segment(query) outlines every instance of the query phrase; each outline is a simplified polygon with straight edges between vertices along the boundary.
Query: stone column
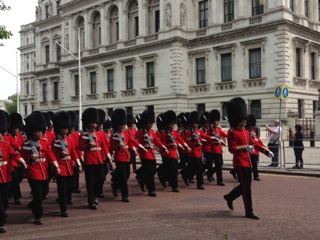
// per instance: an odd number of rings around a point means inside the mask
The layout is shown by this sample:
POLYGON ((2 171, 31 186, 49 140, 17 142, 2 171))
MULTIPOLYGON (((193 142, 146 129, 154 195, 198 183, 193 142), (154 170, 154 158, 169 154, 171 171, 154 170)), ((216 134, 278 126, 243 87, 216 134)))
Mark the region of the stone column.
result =
POLYGON ((91 23, 89 23, 88 15, 88 11, 85 11, 84 16, 84 25, 85 39, 85 43, 84 48, 85 50, 90 49, 91 46, 90 42, 92 34, 91 35, 92 30, 91 32, 92 27, 91 23))
POLYGON ((123 2, 121 1, 119 1, 119 41, 124 41, 125 38, 126 40, 127 24, 127 15, 128 17, 127 11, 124 11, 123 8, 123 2))
POLYGON ((315 138, 314 136, 315 140, 320 140, 320 111, 318 110, 317 110, 314 115, 315 115, 315 138))
POLYGON ((108 33, 107 22, 106 23, 107 19, 106 16, 105 7, 103 3, 101 6, 100 12, 101 16, 100 14, 101 28, 101 44, 102 46, 106 45, 108 41, 107 40, 108 33))

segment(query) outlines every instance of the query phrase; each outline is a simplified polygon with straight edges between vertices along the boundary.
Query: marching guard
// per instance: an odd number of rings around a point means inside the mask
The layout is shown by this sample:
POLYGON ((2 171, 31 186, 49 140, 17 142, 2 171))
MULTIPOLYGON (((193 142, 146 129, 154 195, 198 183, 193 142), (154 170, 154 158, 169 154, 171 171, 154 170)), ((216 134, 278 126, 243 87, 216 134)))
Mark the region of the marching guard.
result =
POLYGON ((46 138, 43 138, 42 135, 46 130, 46 121, 43 114, 37 111, 34 111, 25 119, 27 140, 25 141, 21 150, 21 155, 26 162, 28 166, 26 172, 26 177, 30 186, 32 194, 32 201, 27 205, 31 209, 35 219, 34 223, 37 225, 42 225, 43 206, 42 202, 47 191, 47 187, 49 175, 48 170, 48 161, 55 167, 57 172, 60 173, 61 171, 58 164, 56 159, 51 149, 51 146, 46 138))
POLYGON ((61 111, 53 114, 53 125, 56 138, 53 141, 52 146, 52 150, 57 160, 61 172, 55 171, 54 173, 56 178, 58 194, 58 201, 61 211, 59 215, 62 217, 68 217, 67 204, 72 204, 72 192, 74 188, 74 169, 73 171, 74 161, 81 172, 81 164, 79 159, 72 139, 68 134, 68 129, 70 129, 71 123, 71 118, 69 114, 65 111, 61 111))
POLYGON ((251 170, 252 166, 250 158, 250 152, 251 154, 255 148, 269 157, 273 157, 273 153, 268 149, 262 146, 259 142, 255 142, 250 136, 250 132, 245 129, 247 118, 247 110, 245 101, 241 97, 237 97, 230 100, 227 107, 228 120, 231 128, 228 133, 228 148, 229 152, 233 154, 233 165, 237 172, 238 177, 240 184, 234 188, 231 192, 224 196, 224 198, 227 202, 228 207, 233 211, 233 201, 242 195, 243 200, 245 209, 245 217, 252 219, 260 219, 254 212, 252 206, 251 183, 251 170))
POLYGON ((79 146, 79 150, 84 151, 84 156, 85 178, 87 194, 89 209, 96 210, 99 202, 97 198, 100 193, 106 178, 104 170, 104 161, 109 154, 107 146, 101 135, 96 132, 96 128, 99 121, 99 114, 97 109, 93 108, 88 108, 83 112, 82 117, 83 129, 84 131, 81 136, 79 146))

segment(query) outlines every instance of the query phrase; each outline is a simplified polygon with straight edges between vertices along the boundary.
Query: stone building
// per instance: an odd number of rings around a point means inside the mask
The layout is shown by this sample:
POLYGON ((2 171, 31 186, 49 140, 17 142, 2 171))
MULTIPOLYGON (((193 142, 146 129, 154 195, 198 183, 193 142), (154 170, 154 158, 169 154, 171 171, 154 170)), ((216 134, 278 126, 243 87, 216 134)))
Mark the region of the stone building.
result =
POLYGON ((36 20, 31 23, 21 26, 21 78, 20 107, 22 115, 27 115, 33 110, 45 111, 72 110, 79 110, 79 48, 81 63, 81 102, 83 109, 90 107, 102 108, 109 114, 116 108, 125 108, 128 113, 138 114, 147 108, 155 109, 156 114, 171 109, 179 112, 218 109, 225 116, 227 102, 235 96, 242 96, 247 102, 249 111, 257 116, 260 124, 272 121, 280 116, 280 101, 274 99, 275 86, 288 85, 290 89, 289 99, 281 102, 281 116, 284 124, 294 125, 295 118, 313 118, 318 106, 319 91, 320 23, 320 0, 123 0, 40 0, 36 9, 36 20))

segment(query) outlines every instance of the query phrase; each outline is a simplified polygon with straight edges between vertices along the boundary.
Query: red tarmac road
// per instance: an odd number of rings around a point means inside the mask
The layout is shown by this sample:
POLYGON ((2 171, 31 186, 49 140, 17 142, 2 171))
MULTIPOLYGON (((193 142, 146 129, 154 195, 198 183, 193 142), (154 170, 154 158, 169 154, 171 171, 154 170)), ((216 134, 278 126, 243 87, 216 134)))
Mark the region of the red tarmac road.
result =
POLYGON ((260 220, 252 220, 244 217, 244 207, 241 197, 234 202, 234 211, 230 211, 223 199, 223 195, 227 193, 236 185, 229 172, 224 172, 225 187, 217 186, 216 184, 205 181, 205 190, 197 190, 195 184, 185 185, 179 176, 180 193, 173 193, 169 187, 163 189, 156 179, 157 197, 153 198, 141 192, 133 174, 129 181, 130 203, 123 203, 120 196, 116 199, 112 197, 110 186, 110 174, 105 185, 105 198, 101 199, 97 210, 91 210, 87 209, 84 179, 84 174, 81 174, 81 194, 73 194, 74 205, 69 206, 69 218, 62 218, 58 216, 59 208, 55 201, 57 196, 55 183, 51 182, 49 198, 44 201, 44 207, 43 226, 34 226, 31 212, 26 206, 30 199, 30 189, 25 179, 22 184, 23 198, 21 206, 11 205, 8 214, 7 233, 0 235, 0 239, 65 239, 70 240, 77 239, 127 239, 182 239, 186 240, 205 239, 277 239, 319 239, 320 226, 319 222, 320 212, 319 200, 320 196, 320 178, 261 174, 261 182, 253 181, 253 206, 260 220))

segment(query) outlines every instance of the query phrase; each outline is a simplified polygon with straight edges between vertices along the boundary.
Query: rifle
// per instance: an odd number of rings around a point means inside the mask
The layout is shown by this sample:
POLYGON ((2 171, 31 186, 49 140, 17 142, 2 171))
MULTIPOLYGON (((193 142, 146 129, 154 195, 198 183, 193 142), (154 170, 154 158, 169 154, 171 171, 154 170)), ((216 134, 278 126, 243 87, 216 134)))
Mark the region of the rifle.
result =
POLYGON ((192 139, 195 140, 198 146, 201 146, 202 144, 197 133, 195 132, 193 128, 190 128, 190 130, 192 134, 192 139))
MULTIPOLYGON (((29 140, 31 149, 33 154, 37 155, 37 157, 41 157, 37 149, 37 147, 41 148, 40 147, 39 141, 37 141, 29 140)), ((39 162, 40 168, 43 176, 45 179, 45 177, 42 166, 41 162, 39 162)), ((34 161, 30 162, 33 163, 34 163, 34 161)))
POLYGON ((155 159, 154 148, 154 144, 153 144, 151 136, 149 136, 145 127, 141 128, 143 129, 143 138, 144 142, 147 142, 149 146, 149 147, 151 150, 153 154, 153 155, 155 159))

